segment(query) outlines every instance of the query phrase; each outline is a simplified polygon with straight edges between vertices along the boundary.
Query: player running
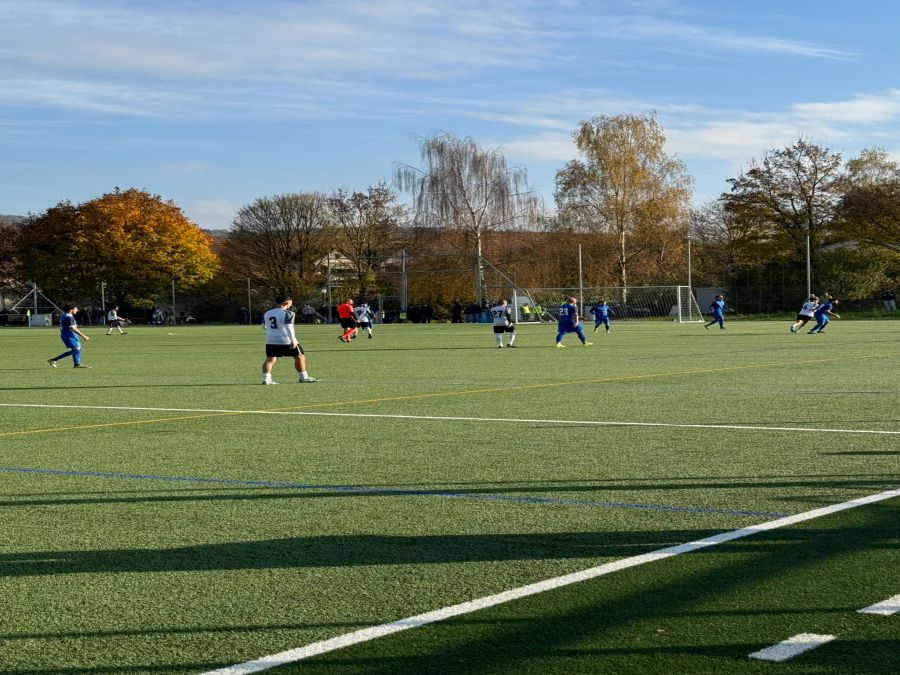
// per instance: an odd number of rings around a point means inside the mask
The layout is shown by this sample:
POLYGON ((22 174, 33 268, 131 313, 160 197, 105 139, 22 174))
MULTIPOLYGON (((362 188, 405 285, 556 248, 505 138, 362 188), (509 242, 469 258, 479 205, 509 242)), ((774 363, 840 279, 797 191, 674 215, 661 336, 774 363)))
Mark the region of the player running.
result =
POLYGON ((357 330, 365 330, 369 339, 373 338, 372 330, 372 326, 374 322, 375 316, 367 303, 363 303, 353 308, 353 314, 356 324, 357 330))
POLYGON ((790 331, 795 334, 811 320, 815 317, 815 312, 819 305, 819 297, 813 294, 806 300, 797 315, 795 321, 790 327, 790 331))
POLYGON ((720 329, 724 330, 724 316, 726 311, 735 311, 727 306, 723 295, 720 294, 715 296, 714 301, 710 304, 709 309, 712 314, 712 320, 703 326, 707 329, 718 322, 720 329))
POLYGON ((355 338, 358 332, 356 322, 353 311, 353 299, 348 299, 337 307, 337 312, 340 326, 345 330, 339 338, 342 342, 350 343, 351 339, 355 338))
POLYGON ((587 341, 580 319, 575 297, 568 297, 567 302, 559 306, 558 325, 558 333, 556 339, 556 348, 565 348, 562 342, 567 333, 575 332, 584 346, 590 346, 594 343, 587 341))
POLYGON ((810 334, 824 333, 830 320, 829 316, 840 319, 839 315, 832 311, 834 305, 838 304, 838 300, 834 298, 829 294, 825 294, 824 301, 816 308, 815 313, 816 325, 807 333, 810 334))
POLYGON ((503 333, 509 333, 507 346, 511 348, 517 347, 514 343, 516 336, 516 328, 511 309, 508 305, 508 301, 502 298, 490 311, 493 322, 493 331, 498 348, 503 348, 503 333))
POLYGON ((79 310, 78 306, 70 305, 63 305, 64 314, 60 318, 60 339, 69 350, 61 354, 48 360, 49 365, 54 368, 57 368, 57 361, 70 356, 73 358, 74 368, 91 368, 81 363, 81 346, 80 339, 89 340, 90 338, 79 330, 75 316, 79 310))

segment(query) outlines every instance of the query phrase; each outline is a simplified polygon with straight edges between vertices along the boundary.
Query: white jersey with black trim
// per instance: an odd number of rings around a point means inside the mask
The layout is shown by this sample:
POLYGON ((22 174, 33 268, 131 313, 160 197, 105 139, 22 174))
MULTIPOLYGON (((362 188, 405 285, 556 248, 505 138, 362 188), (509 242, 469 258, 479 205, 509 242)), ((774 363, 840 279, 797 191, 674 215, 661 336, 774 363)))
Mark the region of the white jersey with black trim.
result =
POLYGON ((354 319, 359 323, 370 323, 374 315, 369 307, 364 305, 360 305, 353 308, 354 319))
POLYGON ((512 314, 508 305, 498 305, 490 309, 490 313, 493 319, 493 326, 506 326, 512 323, 512 314))
POLYGON ((810 317, 814 317, 816 308, 818 307, 818 302, 814 301, 806 301, 799 312, 800 315, 810 317))
POLYGON ((289 345, 297 342, 294 328, 295 312, 277 307, 266 312, 263 317, 263 326, 267 332, 266 339, 266 344, 282 344, 289 345))

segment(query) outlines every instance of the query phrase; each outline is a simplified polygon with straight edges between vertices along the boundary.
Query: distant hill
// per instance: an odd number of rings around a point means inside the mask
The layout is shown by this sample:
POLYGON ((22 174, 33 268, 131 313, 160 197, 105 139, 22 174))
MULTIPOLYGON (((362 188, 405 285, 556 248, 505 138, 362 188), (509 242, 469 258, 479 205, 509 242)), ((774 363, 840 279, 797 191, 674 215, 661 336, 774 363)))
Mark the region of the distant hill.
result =
POLYGON ((26 216, 14 215, 6 215, 0 214, 0 223, 9 224, 13 224, 22 222, 26 220, 26 216))

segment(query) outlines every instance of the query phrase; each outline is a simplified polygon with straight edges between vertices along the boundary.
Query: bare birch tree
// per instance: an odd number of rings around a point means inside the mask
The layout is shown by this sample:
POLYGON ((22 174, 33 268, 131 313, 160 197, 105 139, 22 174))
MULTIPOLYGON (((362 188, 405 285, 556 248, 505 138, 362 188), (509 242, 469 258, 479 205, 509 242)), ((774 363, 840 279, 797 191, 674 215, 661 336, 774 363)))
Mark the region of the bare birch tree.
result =
POLYGON ((484 150, 471 138, 458 138, 445 132, 422 140, 421 149, 422 168, 403 165, 394 170, 397 187, 413 196, 416 225, 446 228, 462 233, 466 247, 474 254, 476 301, 480 304, 483 299, 482 245, 485 234, 496 230, 513 229, 530 222, 541 211, 542 203, 537 194, 529 190, 526 169, 518 167, 509 168, 500 149, 484 150))

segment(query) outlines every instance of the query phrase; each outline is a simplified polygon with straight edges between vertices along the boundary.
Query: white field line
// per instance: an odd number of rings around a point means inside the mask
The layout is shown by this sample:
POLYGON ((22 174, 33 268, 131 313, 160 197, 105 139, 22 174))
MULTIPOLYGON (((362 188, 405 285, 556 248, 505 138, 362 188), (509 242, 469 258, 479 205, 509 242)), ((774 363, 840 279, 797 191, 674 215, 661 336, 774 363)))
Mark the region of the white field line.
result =
POLYGON ((779 432, 815 432, 876 435, 900 435, 900 431, 890 430, 846 429, 818 427, 788 427, 753 425, 682 424, 676 423, 549 419, 537 418, 506 418, 415 415, 281 410, 249 410, 125 406, 102 406, 55 404, 0 403, 0 407, 13 408, 32 408, 129 411, 224 414, 295 416, 312 416, 391 419, 433 421, 455 421, 497 423, 536 423, 581 426, 628 427, 653 427, 699 429, 736 430, 749 430, 779 432))
POLYGON ((875 614, 877 615, 888 616, 892 615, 900 611, 900 595, 896 595, 886 600, 858 610, 858 613, 875 614))
POLYGON ((499 593, 383 624, 374 626, 239 664, 207 672, 202 675, 244 675, 295 662, 410 629, 430 624, 610 574, 638 566, 706 548, 745 537, 811 520, 846 510, 900 496, 899 488, 759 524, 639 555, 618 560, 581 571, 542 581, 499 593))
POLYGON ((778 662, 782 662, 836 639, 836 636, 830 635, 807 634, 803 633, 794 636, 777 644, 747 655, 755 659, 778 662))

